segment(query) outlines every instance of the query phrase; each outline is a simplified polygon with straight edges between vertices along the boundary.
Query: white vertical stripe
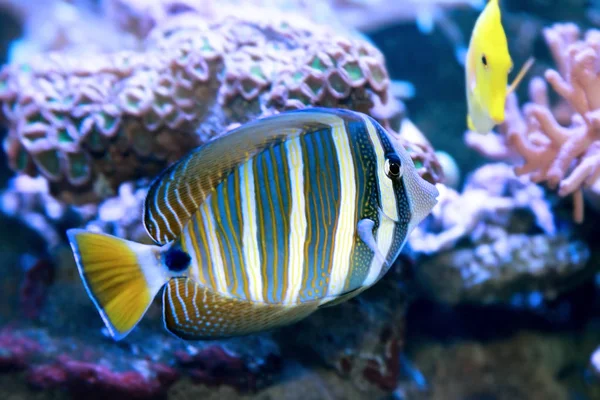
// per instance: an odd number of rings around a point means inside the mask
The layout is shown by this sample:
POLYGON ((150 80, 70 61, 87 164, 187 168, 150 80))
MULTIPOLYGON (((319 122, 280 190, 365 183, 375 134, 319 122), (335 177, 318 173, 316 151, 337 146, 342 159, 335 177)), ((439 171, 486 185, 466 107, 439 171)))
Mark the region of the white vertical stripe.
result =
POLYGON ((258 246, 256 212, 256 200, 253 169, 253 162, 251 158, 250 160, 240 166, 240 194, 242 206, 243 222, 243 251, 245 270, 248 275, 248 283, 251 300, 258 302, 263 302, 263 285, 261 271, 261 262, 258 246))
POLYGON ((200 319, 200 313, 198 307, 197 298, 198 288, 198 284, 194 284, 194 293, 192 301, 193 306, 195 311, 195 315, 197 320, 200 319))
MULTIPOLYGON (((367 117, 364 117, 365 124, 376 155, 378 185, 380 193, 380 204, 383 212, 379 212, 379 225, 375 241, 380 252, 387 260, 393 241, 393 235, 395 226, 395 222, 399 219, 398 215, 397 202, 392 180, 385 174, 385 150, 374 125, 367 117)), ((373 284, 380 275, 382 270, 383 265, 381 261, 378 257, 374 257, 369 269, 369 273, 362 284, 367 287, 373 284)))
POLYGON ((356 179, 353 159, 348 136, 343 120, 339 120, 332 125, 333 133, 333 140, 335 145, 339 169, 341 186, 339 203, 340 207, 338 220, 334 238, 334 245, 330 279, 326 297, 324 301, 331 300, 331 296, 336 296, 342 292, 349 270, 352 247, 356 231, 356 179))
POLYGON ((187 194, 191 201, 193 202, 195 209, 194 211, 196 211, 199 205, 194 197, 191 189, 188 183, 184 183, 184 184, 186 188, 187 194))
MULTIPOLYGON (((385 151, 375 127, 367 117, 363 117, 367 128, 368 133, 374 148, 376 154, 377 168, 377 175, 381 200, 380 201, 383 212, 390 218, 395 221, 399 220, 397 207, 397 203, 392 180, 385 174, 385 151)), ((382 254, 387 255, 387 253, 382 254)))
POLYGON ((185 251, 191 256, 190 266, 187 271, 188 276, 195 282, 200 282, 199 275, 199 260, 198 260, 194 244, 191 238, 190 230, 194 229, 193 224, 195 223, 191 219, 186 225, 183 230, 182 237, 185 241, 185 251))
MULTIPOLYGON (((170 226, 166 217, 161 210, 159 206, 158 199, 159 188, 155 191, 154 204, 154 211, 158 213, 163 220, 165 224, 166 229, 168 230, 172 237, 176 237, 170 226)), ((174 216, 181 227, 181 222, 178 220, 174 211, 171 207, 167 200, 166 195, 163 201, 164 203, 174 216)), ((157 237, 163 241, 168 241, 168 237, 166 233, 164 235, 160 235, 160 230, 157 223, 156 227, 157 229, 157 237)), ((170 182, 167 182, 165 189, 165 195, 169 189, 170 182)), ((154 220, 156 218, 151 218, 154 220)))
MULTIPOLYGON (((156 220, 154 216, 154 211, 153 213, 152 208, 148 209, 148 215, 152 225, 154 228, 154 235, 150 235, 158 241, 164 240, 157 221, 156 220)), ((150 233, 150 231, 148 228, 148 233, 150 233)))
MULTIPOLYGON (((376 237, 376 243, 380 253, 387 259, 389 259, 389 253, 393 243, 394 235, 394 231, 396 223, 381 212, 379 212, 379 225, 376 237)), ((385 260, 382 260, 378 257, 374 257, 370 266, 368 275, 363 282, 363 287, 368 287, 375 283, 381 272, 385 260)))
POLYGON ((287 154, 291 190, 290 197, 292 203, 291 207, 289 241, 289 259, 287 264, 288 274, 287 290, 284 298, 283 303, 288 304, 292 304, 296 302, 300 293, 303 275, 304 261, 304 248, 306 239, 307 223, 304 188, 304 170, 301 145, 299 137, 285 142, 287 154))
POLYGON ((184 204, 181 198, 180 193, 180 188, 175 188, 177 189, 174 189, 177 201, 180 206, 185 214, 186 214, 186 219, 190 217, 191 214, 190 213, 187 208, 184 204))
POLYGON ((221 254, 220 244, 217 237, 214 217, 209 196, 200 207, 203 222, 209 248, 211 263, 210 267, 215 278, 218 292, 226 296, 230 295, 227 286, 224 263, 221 254))
MULTIPOLYGON (((179 324, 179 319, 178 319, 175 307, 173 300, 173 290, 171 285, 167 285, 167 296, 172 314, 174 320, 177 325, 179 324)), ((177 284, 177 279, 175 282, 176 286, 177 284)))
MULTIPOLYGON (((179 279, 175 279, 175 291, 177 298, 179 301, 181 305, 185 318, 186 321, 189 321, 189 317, 185 304, 182 297, 181 296, 179 288, 179 279)), ((176 312, 173 313, 176 314, 176 312)))
POLYGON ((161 211, 159 207, 158 201, 158 197, 159 189, 156 189, 154 197, 154 208, 149 210, 152 215, 152 220, 155 221, 156 231, 156 236, 159 240, 166 241, 167 236, 166 231, 163 235, 159 227, 159 225, 154 216, 155 211, 161 217, 164 222, 166 228, 173 237, 175 236, 171 230, 167 220, 163 213, 161 211))
MULTIPOLYGON (((168 195, 170 188, 171 184, 171 180, 166 184, 165 191, 164 204, 166 205, 168 209, 171 213, 181 229, 183 227, 182 223, 179 218, 179 217, 171 205, 170 201, 169 200, 168 195)), ((168 227, 170 232, 173 233, 170 228, 171 227, 168 227)))

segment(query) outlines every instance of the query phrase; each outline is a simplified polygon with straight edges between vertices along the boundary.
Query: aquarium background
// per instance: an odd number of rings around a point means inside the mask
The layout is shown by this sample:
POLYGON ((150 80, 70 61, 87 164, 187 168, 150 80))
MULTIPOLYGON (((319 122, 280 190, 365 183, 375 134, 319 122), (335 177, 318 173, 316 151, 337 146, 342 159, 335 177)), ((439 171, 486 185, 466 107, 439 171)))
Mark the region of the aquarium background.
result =
POLYGON ((463 58, 472 28, 484 1, 272 0, 130 0, 0 1, 0 120, 4 146, 0 162, 0 399, 446 399, 450 400, 533 399, 600 399, 600 297, 598 271, 600 184, 600 2, 593 0, 502 0, 503 23, 516 73, 531 55, 537 60, 514 96, 507 100, 507 121, 487 136, 467 132, 463 58), (137 329, 123 341, 113 342, 83 289, 64 230, 81 227, 149 243, 140 217, 148 182, 194 147, 258 117, 313 105, 354 109, 375 117, 385 128, 400 133, 422 177, 439 186, 440 203, 413 234, 393 268, 372 288, 348 302, 318 312, 297 324, 255 335, 220 341, 184 342, 164 332, 158 298, 137 329))

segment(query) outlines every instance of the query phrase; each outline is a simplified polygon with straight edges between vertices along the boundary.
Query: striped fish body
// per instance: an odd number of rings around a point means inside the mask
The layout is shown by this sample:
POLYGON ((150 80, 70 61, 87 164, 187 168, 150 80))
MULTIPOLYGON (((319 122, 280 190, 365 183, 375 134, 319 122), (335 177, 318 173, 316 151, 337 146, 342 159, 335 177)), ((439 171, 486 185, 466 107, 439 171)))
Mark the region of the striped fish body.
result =
POLYGON ((321 307, 345 301, 376 283, 395 260, 413 227, 428 214, 435 203, 436 189, 419 177, 409 156, 396 139, 371 118, 356 112, 326 109, 308 109, 281 114, 250 123, 199 149, 165 171, 149 189, 144 212, 146 229, 157 244, 147 258, 139 258, 146 264, 142 275, 152 288, 166 285, 163 295, 163 315, 167 330, 184 339, 200 339, 241 335, 272 328, 303 318, 321 307))

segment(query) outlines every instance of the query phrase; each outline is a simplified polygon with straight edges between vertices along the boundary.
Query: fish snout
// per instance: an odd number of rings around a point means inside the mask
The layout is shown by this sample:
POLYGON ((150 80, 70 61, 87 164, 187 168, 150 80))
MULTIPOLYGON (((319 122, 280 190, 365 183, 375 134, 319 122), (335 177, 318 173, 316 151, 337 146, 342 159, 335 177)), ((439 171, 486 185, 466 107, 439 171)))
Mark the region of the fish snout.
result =
POLYGON ((416 174, 408 181, 408 187, 410 203, 411 217, 411 224, 413 227, 419 224, 422 220, 426 218, 437 203, 437 197, 439 196, 439 192, 436 186, 426 181, 417 174, 416 174))

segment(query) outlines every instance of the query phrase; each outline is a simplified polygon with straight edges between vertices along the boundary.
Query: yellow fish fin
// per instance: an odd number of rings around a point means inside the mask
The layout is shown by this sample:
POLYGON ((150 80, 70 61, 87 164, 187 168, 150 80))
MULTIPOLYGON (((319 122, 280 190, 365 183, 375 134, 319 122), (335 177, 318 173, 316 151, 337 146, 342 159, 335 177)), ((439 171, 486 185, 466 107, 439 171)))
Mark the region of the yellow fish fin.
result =
POLYGON ((507 92, 507 96, 509 95, 516 90, 518 86, 531 67, 532 67, 535 60, 534 57, 530 57, 527 61, 521 68, 518 74, 508 88, 507 92))
POLYGON ((160 277, 160 261, 157 253, 158 247, 145 245, 124 240, 110 235, 78 229, 70 229, 67 233, 76 261, 79 272, 89 296, 94 302, 112 337, 119 340, 126 336, 139 322, 151 304, 152 300, 168 279, 160 277), (151 277, 145 276, 148 269, 156 271, 151 277))
POLYGON ((185 340, 201 340, 239 336, 270 329, 295 322, 309 315, 317 309, 318 305, 316 301, 291 305, 256 303, 224 296, 200 285, 186 276, 170 279, 163 293, 163 319, 166 329, 176 336, 185 340))
POLYGON ((470 115, 467 115, 467 126, 469 130, 474 131, 475 131, 475 128, 472 119, 470 115))

